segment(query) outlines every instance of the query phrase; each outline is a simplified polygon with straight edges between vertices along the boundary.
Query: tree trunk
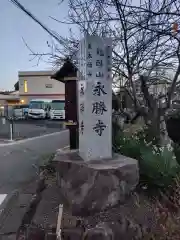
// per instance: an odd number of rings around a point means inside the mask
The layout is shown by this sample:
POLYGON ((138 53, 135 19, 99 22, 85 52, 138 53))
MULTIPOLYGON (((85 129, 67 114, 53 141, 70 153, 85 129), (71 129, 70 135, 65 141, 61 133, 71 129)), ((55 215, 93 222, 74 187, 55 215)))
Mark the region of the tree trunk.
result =
POLYGON ((170 145, 170 146, 172 145, 172 141, 169 136, 168 134, 167 127, 165 119, 165 116, 161 116, 160 121, 160 142, 161 146, 165 146, 170 145))
POLYGON ((150 115, 149 113, 145 118, 145 121, 148 128, 148 141, 151 142, 156 143, 156 144, 164 147, 168 145, 170 146, 172 145, 172 141, 169 136, 168 133, 165 119, 165 115, 161 113, 162 112, 157 109, 154 109, 154 112, 150 111, 150 115))
POLYGON ((145 124, 146 124, 147 128, 147 133, 146 138, 147 136, 147 141, 150 142, 157 144, 159 144, 160 140, 160 113, 158 108, 155 104, 154 107, 150 109, 150 108, 145 112, 143 116, 145 124))
POLYGON ((147 131, 147 138, 148 142, 153 142, 151 143, 159 144, 160 140, 160 123, 159 119, 154 117, 154 118, 151 117, 148 121, 147 126, 148 130, 147 131))

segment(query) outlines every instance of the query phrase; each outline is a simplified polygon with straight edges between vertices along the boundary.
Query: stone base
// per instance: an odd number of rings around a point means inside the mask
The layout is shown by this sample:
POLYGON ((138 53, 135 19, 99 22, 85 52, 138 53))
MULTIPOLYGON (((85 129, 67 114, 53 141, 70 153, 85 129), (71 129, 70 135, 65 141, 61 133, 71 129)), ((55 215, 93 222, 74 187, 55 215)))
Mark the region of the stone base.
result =
POLYGON ((138 164, 137 160, 132 159, 121 155, 115 154, 112 159, 107 160, 103 160, 84 162, 80 157, 77 150, 70 151, 70 150, 64 151, 58 151, 54 159, 55 167, 56 165, 58 184, 63 194, 66 198, 72 208, 73 214, 83 216, 92 214, 92 213, 101 211, 114 206, 121 203, 125 202, 127 196, 134 190, 138 183, 139 179, 139 173, 138 164))

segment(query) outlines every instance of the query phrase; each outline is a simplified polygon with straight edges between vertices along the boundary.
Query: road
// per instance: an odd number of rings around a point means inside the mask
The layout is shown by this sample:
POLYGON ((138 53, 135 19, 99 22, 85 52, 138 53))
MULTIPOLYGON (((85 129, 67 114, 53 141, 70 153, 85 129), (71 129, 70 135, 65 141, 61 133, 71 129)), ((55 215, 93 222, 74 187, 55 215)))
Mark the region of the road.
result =
POLYGON ((0 194, 7 194, 16 189, 19 188, 36 176, 35 169, 32 164, 39 165, 43 163, 43 162, 47 160, 50 155, 54 153, 57 149, 65 147, 69 144, 68 140, 69 138, 67 129, 62 131, 50 134, 29 139, 19 140, 21 141, 14 142, 7 144, 0 144, 0 194))
MULTIPOLYGON (((22 139, 39 136, 44 134, 56 132, 61 130, 63 125, 63 122, 59 121, 41 120, 21 120, 19 121, 14 121, 13 124, 13 139, 22 139)), ((10 139, 10 125, 9 121, 6 121, 6 123, 4 125, 2 119, 0 119, 0 139, 10 139)))

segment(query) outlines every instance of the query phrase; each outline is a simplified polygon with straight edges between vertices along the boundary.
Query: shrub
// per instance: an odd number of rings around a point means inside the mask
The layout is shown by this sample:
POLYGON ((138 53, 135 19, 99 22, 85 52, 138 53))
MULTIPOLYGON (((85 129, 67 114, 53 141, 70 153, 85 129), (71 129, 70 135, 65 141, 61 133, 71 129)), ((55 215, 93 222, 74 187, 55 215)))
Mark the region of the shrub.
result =
MULTIPOLYGON (((146 208, 150 209, 151 214, 154 216, 153 221, 153 225, 148 228, 142 228, 141 233, 145 229, 144 233, 142 238, 137 238, 137 239, 158 240, 162 240, 166 239, 167 240, 171 240, 180 239, 180 231, 179 226, 180 222, 179 213, 177 212, 175 213, 168 205, 166 200, 162 198, 161 202, 157 199, 154 200, 156 201, 150 202, 151 201, 146 202, 146 208)), ((142 203, 143 205, 142 201, 139 205, 140 212, 141 210, 142 212, 142 203)))
POLYGON ((142 182, 150 187, 156 187, 164 189, 172 185, 175 178, 179 173, 180 172, 180 168, 177 162, 175 157, 174 159, 174 155, 173 151, 172 151, 167 148, 163 148, 159 149, 159 148, 155 150, 153 149, 147 149, 144 151, 142 151, 142 155, 140 159, 139 160, 140 174, 141 178, 141 182, 142 182))
POLYGON ((135 138, 130 137, 126 137, 126 136, 122 134, 117 140, 116 143, 118 147, 119 152, 124 155, 129 157, 134 158, 138 160, 141 158, 141 151, 146 148, 145 142, 139 141, 135 138))
MULTIPOLYGON (((143 138, 138 139, 138 135, 135 135, 128 138, 125 134, 121 134, 116 141, 117 146, 120 153, 126 156, 134 158, 139 161, 140 177, 140 184, 146 185, 148 188, 155 189, 165 189, 173 184, 174 178, 179 174, 180 170, 180 166, 178 165, 172 148, 166 147, 162 148, 156 146, 151 143, 147 143, 143 138)), ((179 152, 180 154, 180 149, 179 152)))
POLYGON ((176 159, 179 165, 180 165, 180 145, 176 143, 175 143, 173 147, 174 147, 174 153, 176 157, 176 159))
POLYGON ((144 127, 139 131, 136 133, 137 138, 141 141, 145 141, 144 140, 148 143, 150 143, 154 145, 157 145, 158 143, 158 139, 156 138, 151 134, 151 130, 149 130, 146 126, 144 127))

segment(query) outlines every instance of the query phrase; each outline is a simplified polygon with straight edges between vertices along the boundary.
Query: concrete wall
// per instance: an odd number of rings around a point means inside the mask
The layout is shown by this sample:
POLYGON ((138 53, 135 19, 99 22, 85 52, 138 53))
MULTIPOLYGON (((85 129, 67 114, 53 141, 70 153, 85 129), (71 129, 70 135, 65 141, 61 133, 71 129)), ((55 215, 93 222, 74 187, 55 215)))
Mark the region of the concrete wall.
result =
POLYGON ((64 84, 51 78, 52 72, 50 71, 40 71, 38 72, 19 72, 19 94, 22 101, 23 98, 24 102, 24 103, 28 103, 31 99, 39 98, 43 98, 48 99, 46 98, 55 99, 64 99, 65 97, 65 88, 64 84), (24 81, 27 81, 27 92, 25 92, 24 83, 24 81))

